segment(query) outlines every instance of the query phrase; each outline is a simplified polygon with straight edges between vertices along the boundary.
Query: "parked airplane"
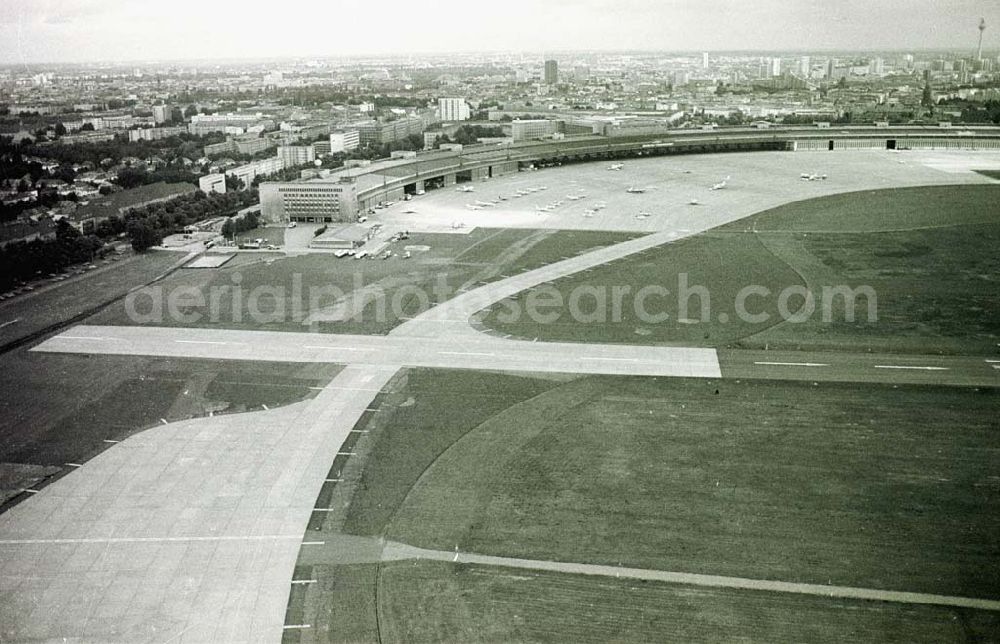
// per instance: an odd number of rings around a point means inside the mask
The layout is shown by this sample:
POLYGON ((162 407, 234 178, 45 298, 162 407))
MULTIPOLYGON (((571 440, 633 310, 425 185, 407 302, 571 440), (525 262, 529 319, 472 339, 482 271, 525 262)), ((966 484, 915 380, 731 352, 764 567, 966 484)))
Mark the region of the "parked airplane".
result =
POLYGON ((727 183, 730 177, 728 176, 722 180, 718 183, 715 184, 709 189, 714 190, 720 190, 726 188, 727 183))
POLYGON ((641 187, 633 187, 635 186, 627 188, 626 192, 632 194, 641 194, 646 192, 649 188, 641 187))
POLYGON ((700 205, 700 201, 697 199, 692 199, 689 201, 689 205, 700 205))
POLYGON ((457 188, 456 187, 456 191, 460 192, 464 192, 468 193, 476 191, 475 190, 474 186, 461 186, 457 188))
POLYGON ((482 207, 477 205, 471 204, 466 204, 466 207, 471 210, 476 210, 474 211, 482 210, 482 207))
POLYGON ((609 166, 607 170, 614 171, 619 171, 623 169, 624 165, 623 163, 616 163, 609 166))
POLYGON ((816 174, 802 173, 800 176, 803 180, 814 181, 828 179, 826 174, 819 175, 821 174, 816 174))
POLYGON ((485 207, 494 207, 497 205, 493 202, 476 200, 475 204, 478 206, 485 207))

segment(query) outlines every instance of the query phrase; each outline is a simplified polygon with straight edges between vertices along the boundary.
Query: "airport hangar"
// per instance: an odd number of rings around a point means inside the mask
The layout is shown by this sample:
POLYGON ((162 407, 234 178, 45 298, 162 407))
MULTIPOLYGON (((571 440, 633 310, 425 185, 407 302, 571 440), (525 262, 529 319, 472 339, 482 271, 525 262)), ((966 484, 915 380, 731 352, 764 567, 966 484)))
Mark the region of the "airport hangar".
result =
POLYGON ((1000 150, 1000 127, 990 126, 953 127, 937 126, 876 126, 822 127, 721 128, 709 130, 675 129, 639 136, 585 136, 553 140, 467 146, 461 149, 422 152, 403 158, 385 160, 332 173, 325 177, 285 182, 262 182, 259 187, 263 219, 269 223, 350 223, 380 203, 401 200, 407 194, 510 174, 538 165, 682 154, 761 151, 912 150, 919 149, 1000 150))

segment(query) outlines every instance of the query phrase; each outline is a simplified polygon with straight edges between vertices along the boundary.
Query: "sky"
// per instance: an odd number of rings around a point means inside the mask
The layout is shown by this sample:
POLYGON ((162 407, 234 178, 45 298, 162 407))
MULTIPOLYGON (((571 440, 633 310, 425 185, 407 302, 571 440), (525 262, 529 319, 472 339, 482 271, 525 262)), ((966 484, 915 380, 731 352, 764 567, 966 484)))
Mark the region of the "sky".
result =
POLYGON ((348 56, 355 55, 489 51, 538 52, 603 50, 718 51, 752 50, 767 51, 974 49, 980 16, 987 20, 983 49, 1000 50, 1000 0, 503 0, 499 2, 468 0, 285 0, 0 0, 0 64, 72 62, 348 56))

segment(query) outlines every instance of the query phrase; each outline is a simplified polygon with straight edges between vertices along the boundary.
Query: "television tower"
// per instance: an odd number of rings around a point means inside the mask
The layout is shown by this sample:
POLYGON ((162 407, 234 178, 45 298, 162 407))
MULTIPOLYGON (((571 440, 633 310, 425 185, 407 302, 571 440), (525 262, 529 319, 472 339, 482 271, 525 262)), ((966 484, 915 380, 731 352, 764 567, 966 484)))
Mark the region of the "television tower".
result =
POLYGON ((982 47, 983 33, 986 28, 985 18, 981 18, 981 20, 978 26, 979 33, 979 37, 976 60, 981 61, 982 59, 982 47))

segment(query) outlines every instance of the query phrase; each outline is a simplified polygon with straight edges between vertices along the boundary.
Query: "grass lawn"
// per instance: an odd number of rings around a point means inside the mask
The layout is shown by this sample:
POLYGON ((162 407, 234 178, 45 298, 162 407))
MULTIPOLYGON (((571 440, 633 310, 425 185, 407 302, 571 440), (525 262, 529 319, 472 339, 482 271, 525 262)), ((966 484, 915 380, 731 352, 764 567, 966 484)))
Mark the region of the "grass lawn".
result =
MULTIPOLYGON (((423 302, 437 303, 461 290, 604 245, 631 238, 629 234, 477 229, 469 234, 413 234, 410 239, 393 245, 397 256, 389 260, 338 259, 331 254, 310 254, 291 257, 265 255, 233 261, 218 269, 182 270, 162 282, 155 296, 165 312, 168 294, 180 287, 193 287, 204 295, 205 305, 180 308, 180 312, 199 316, 194 321, 154 315, 151 324, 343 333, 387 333, 404 319, 419 313, 423 302), (429 251, 413 253, 409 260, 399 257, 405 246, 429 246, 429 251), (442 280, 449 292, 439 297, 433 288, 442 280), (217 293, 217 305, 211 307, 212 293, 217 293), (240 295, 234 296, 236 283, 243 289, 240 295), (341 304, 349 306, 345 316, 341 304), (419 293, 428 294, 424 301, 419 293)), ((97 324, 133 324, 122 302, 89 320, 97 324)), ((141 311, 150 311, 150 299, 141 298, 141 311)))
MULTIPOLYGON (((556 323, 509 318, 509 303, 496 304, 482 322, 488 327, 516 336, 549 340, 751 348, 849 350, 890 352, 994 354, 1000 337, 1000 259, 994 251, 1000 241, 1000 185, 895 189, 842 194, 794 203, 555 282, 564 299, 578 286, 596 286, 609 293, 613 287, 630 286, 633 294, 644 285, 666 286, 671 295, 647 299, 647 311, 670 315, 666 322, 644 321, 636 312, 634 296, 625 297, 620 321, 609 317, 597 322, 576 322, 565 305, 556 323), (855 321, 848 321, 842 297, 833 299, 830 321, 824 321, 821 307, 823 287, 870 287, 876 295, 876 317, 869 321, 866 298, 858 298, 855 321), (817 312, 804 322, 781 321, 777 295, 787 287, 804 285, 816 294, 817 312), (771 295, 747 299, 747 311, 766 314, 766 319, 749 322, 737 315, 736 296, 745 286, 765 286, 771 295), (682 276, 688 286, 704 286, 709 295, 708 315, 703 317, 701 296, 679 297, 682 276), (680 300, 687 302, 688 311, 681 310, 680 300)), ((803 300, 792 297, 788 309, 796 311, 803 300)), ((591 299, 583 299, 583 312, 594 311, 591 299)))
POLYGON ((157 277, 185 256, 178 252, 154 251, 113 263, 94 271, 50 285, 37 284, 34 292, 0 303, 0 324, 12 322, 0 328, 0 346, 19 341, 95 308, 106 302, 123 295, 131 288, 144 284, 157 277))
MULTIPOLYGON (((354 530, 377 534, 388 508, 397 505, 385 533, 388 538, 423 547, 529 558, 612 564, 677 571, 996 598, 1000 596, 1000 465, 995 456, 1000 447, 1000 392, 995 390, 782 382, 604 377, 585 377, 548 387, 532 397, 522 389, 501 412, 459 415, 457 403, 439 405, 441 437, 428 437, 433 411, 415 419, 413 406, 392 409, 389 456, 369 459, 370 472, 353 520, 354 530), (400 504, 399 493, 412 479, 417 482, 400 504), (403 455, 419 454, 407 471, 403 455), (441 445, 460 436, 445 451, 441 445)), ((483 403, 477 391, 504 392, 504 382, 461 375, 448 383, 448 396, 473 408, 483 403)))
POLYGON ((234 237, 237 244, 258 239, 264 239, 263 246, 272 245, 280 247, 284 245, 286 228, 283 226, 270 225, 272 226, 262 226, 255 229, 239 233, 234 237))
POLYGON ((4 462, 59 466, 69 462, 81 463, 107 447, 105 439, 119 440, 135 431, 160 424, 162 418, 172 422, 214 413, 231 413, 284 405, 314 396, 315 392, 308 387, 325 385, 340 368, 335 365, 313 365, 89 355, 30 353, 22 349, 4 355, 4 368, 0 373, 0 453, 4 462))
POLYGON ((532 398, 558 385, 558 381, 539 379, 516 375, 447 370, 409 369, 395 392, 390 393, 382 403, 381 412, 373 417, 366 426, 374 444, 365 458, 366 464, 348 509, 344 529, 348 533, 360 535, 378 535, 385 530, 390 519, 420 476, 456 441, 469 431, 511 406, 532 398))
POLYGON ((660 583, 433 562, 402 562, 382 566, 378 587, 381 641, 392 642, 712 642, 729 641, 752 642, 945 642, 990 641, 1000 636, 1000 624, 995 613, 869 602, 858 602, 785 594, 688 587, 660 583))

